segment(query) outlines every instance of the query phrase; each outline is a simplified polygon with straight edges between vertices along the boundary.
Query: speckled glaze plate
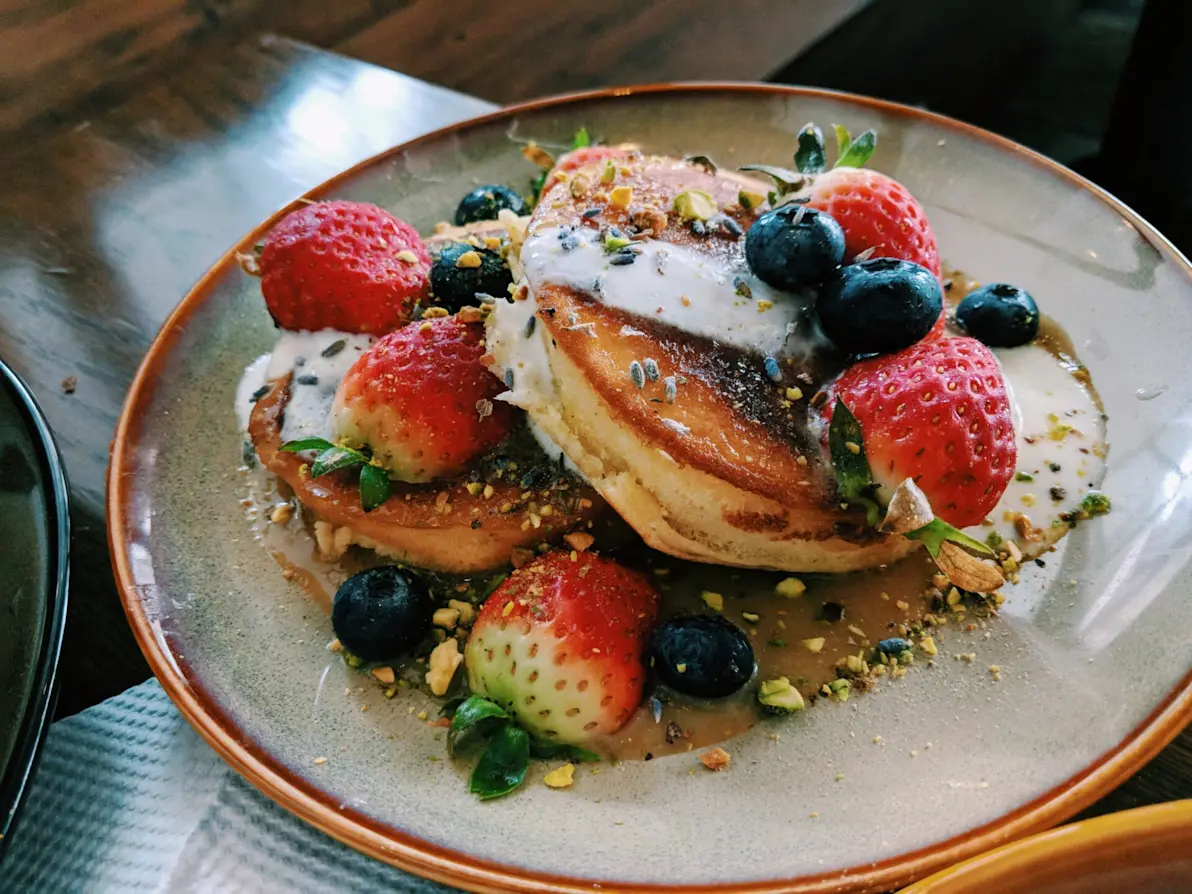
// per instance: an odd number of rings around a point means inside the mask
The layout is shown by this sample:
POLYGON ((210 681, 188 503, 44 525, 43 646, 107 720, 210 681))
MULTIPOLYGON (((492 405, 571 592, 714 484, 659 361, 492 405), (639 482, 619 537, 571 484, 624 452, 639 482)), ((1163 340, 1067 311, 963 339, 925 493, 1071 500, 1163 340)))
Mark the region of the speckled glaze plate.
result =
MULTIPOLYGON (((761 727, 733 740, 730 772, 693 774, 690 756, 608 766, 562 793, 544 787, 537 767, 524 790, 499 802, 476 803, 429 729, 409 722, 408 709, 427 707, 420 696, 342 698, 359 680, 325 649, 330 622, 251 537, 242 509, 241 442, 232 402, 241 370, 275 338, 257 286, 228 254, 186 297, 151 349, 134 383, 116 437, 108 485, 112 554, 133 629, 161 682, 190 721, 227 760, 271 797, 330 834, 378 858, 473 891, 867 891, 893 888, 1010 839, 1055 824, 1110 790, 1172 738, 1192 713, 1192 382, 1185 372, 1192 329, 1192 272, 1187 261, 1130 210, 1063 168, 1000 138, 922 111, 839 94, 764 86, 704 85, 629 89, 533 102, 441 131, 376 157, 312 192, 311 197, 375 201, 425 229, 449 214, 461 194, 479 182, 523 183, 531 175, 515 137, 564 144, 581 124, 609 142, 632 141, 668 154, 707 153, 723 165, 788 160, 796 129, 809 120, 880 130, 873 166, 902 180, 926 206, 946 260, 981 280, 1005 279, 1025 287, 1065 326, 1096 381, 1109 416, 1111 515, 1079 528, 1016 588, 989 630, 949 632, 949 652, 977 652, 976 662, 940 661, 869 697, 818 705, 788 722, 777 742, 761 727)), ((272 225, 270 220, 235 248, 247 249, 272 225)))

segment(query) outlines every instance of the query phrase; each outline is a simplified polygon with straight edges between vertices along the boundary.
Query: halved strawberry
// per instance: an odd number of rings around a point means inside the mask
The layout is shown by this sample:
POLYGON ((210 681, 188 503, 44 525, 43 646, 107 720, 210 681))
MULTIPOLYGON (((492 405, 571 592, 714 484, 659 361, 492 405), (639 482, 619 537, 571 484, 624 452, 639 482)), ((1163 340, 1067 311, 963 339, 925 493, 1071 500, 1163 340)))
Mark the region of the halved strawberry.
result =
POLYGON ((647 639, 658 615, 659 594, 644 576, 598 554, 555 551, 517 570, 488 598, 474 624, 464 654, 472 693, 485 696, 508 710, 522 727, 543 740, 579 745, 621 728, 639 705, 647 675, 644 658, 647 639))

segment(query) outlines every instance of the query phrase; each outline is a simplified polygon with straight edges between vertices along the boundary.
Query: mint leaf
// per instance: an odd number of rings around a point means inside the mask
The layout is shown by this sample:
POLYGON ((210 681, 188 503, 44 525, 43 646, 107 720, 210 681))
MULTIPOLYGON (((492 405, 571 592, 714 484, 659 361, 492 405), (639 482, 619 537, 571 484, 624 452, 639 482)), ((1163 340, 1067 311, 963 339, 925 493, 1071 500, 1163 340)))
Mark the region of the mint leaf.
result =
POLYGON ((392 492, 392 483, 386 471, 379 467, 366 463, 361 469, 359 481, 359 487, 362 507, 365 512, 370 512, 380 506, 388 500, 392 492))
POLYGON ((993 557, 994 553, 986 544, 969 536, 937 516, 933 521, 923 527, 905 534, 906 537, 923 542, 933 559, 939 556, 943 542, 948 541, 956 544, 980 555, 993 557))
POLYGON ((877 135, 875 131, 870 129, 857 136, 837 160, 834 167, 862 167, 871 157, 876 147, 877 135))
POLYGON ((594 752, 580 747, 563 743, 550 742, 538 739, 532 739, 530 747, 532 756, 541 759, 550 759, 563 757, 582 762, 600 762, 602 757, 594 752))
POLYGON ((834 127, 837 143, 837 155, 838 159, 844 157, 848 151, 852 142, 852 138, 848 130, 843 125, 835 124, 834 127))
POLYGON ((797 138, 797 147, 794 157, 794 161, 797 168, 801 173, 812 175, 822 173, 826 167, 826 158, 822 130, 809 121, 799 132, 797 138))
POLYGON ((472 773, 469 790, 483 800, 500 797, 516 789, 524 780, 530 758, 530 738, 527 732, 510 724, 504 724, 496 730, 472 773))
POLYGON ((580 127, 575 133, 572 144, 572 149, 584 148, 591 145, 590 137, 586 127, 580 127))
POLYGON ((367 459, 359 451, 333 445, 320 453, 316 458, 311 469, 311 477, 316 478, 334 471, 366 463, 367 459))
POLYGON ((287 442, 280 448, 284 452, 300 452, 308 450, 314 450, 325 451, 336 447, 331 442, 322 438, 306 438, 287 442))
POLYGON ((447 736, 447 749, 449 755, 453 754, 458 740, 468 732, 474 732, 484 735, 490 734, 498 725, 509 722, 512 718, 502 707, 482 696, 472 695, 456 707, 447 736))
POLYGON ((738 170, 747 171, 753 171, 762 173, 774 179, 780 190, 784 193, 794 192, 804 185, 804 177, 799 173, 786 168, 762 164, 750 164, 741 166, 738 170))
POLYGON ((544 170, 531 181, 532 200, 532 204, 536 204, 540 197, 548 176, 549 172, 544 170))

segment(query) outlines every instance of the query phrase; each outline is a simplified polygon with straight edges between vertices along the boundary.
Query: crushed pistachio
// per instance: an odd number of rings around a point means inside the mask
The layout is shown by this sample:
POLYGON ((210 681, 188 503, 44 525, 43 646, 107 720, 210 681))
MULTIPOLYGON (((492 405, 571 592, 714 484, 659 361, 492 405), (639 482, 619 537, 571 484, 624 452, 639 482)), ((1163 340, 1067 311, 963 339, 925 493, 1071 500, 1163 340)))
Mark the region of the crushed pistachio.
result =
POLYGON ((704 190, 690 189, 681 192, 675 197, 673 207, 683 221, 692 220, 706 221, 718 212, 717 204, 711 195, 704 190))
POLYGON ((444 607, 435 610, 432 617, 432 622, 434 626, 448 630, 452 630, 457 626, 461 614, 460 610, 452 607, 444 607))
POLYGON ((612 205, 623 209, 628 207, 632 201, 633 193, 632 187, 628 186, 618 186, 610 191, 610 201, 612 205))
POLYGON ((803 595, 806 591, 806 586, 799 578, 793 577, 787 577, 778 583, 775 588, 775 593, 780 596, 786 598, 796 598, 803 595))
POLYGON ((741 190, 738 195, 738 202, 746 211, 752 211, 761 206, 765 201, 765 196, 759 193, 747 190, 741 190))
POLYGON ((1106 514, 1111 510, 1111 500, 1107 495, 1099 491, 1089 491, 1081 501, 1080 506, 1080 511, 1088 516, 1094 516, 1106 514))
POLYGON ((775 679, 764 681, 760 684, 757 694, 758 703, 772 713, 791 713, 805 709, 805 702, 800 692, 791 683, 787 677, 780 677, 775 679))
POLYGON ((803 396, 803 392, 799 387, 795 386, 786 388, 785 394, 787 400, 794 401, 800 400, 803 396))
POLYGON ((919 646, 926 655, 935 656, 938 654, 938 649, 932 636, 925 636, 919 642, 919 646))
POLYGON ((434 648, 429 657, 429 667, 425 678, 433 694, 437 696, 445 695, 457 669, 463 660, 463 656, 459 651, 459 642, 453 638, 448 638, 434 648))
POLYGON ((716 772, 726 769, 730 765, 731 759, 730 753, 719 747, 715 747, 698 756, 700 761, 708 770, 716 772))
POLYGON ((746 611, 741 612, 743 619, 750 623, 755 624, 760 623, 760 615, 754 612, 746 611))
POLYGON ((722 612, 724 607, 724 599, 722 594, 710 591, 703 591, 701 594, 702 601, 710 608, 718 612, 722 612))
POLYGON ((574 777, 575 767, 573 763, 568 763, 546 774, 543 781, 549 788, 558 789, 570 787, 574 781, 574 777))
POLYGON ((802 640, 802 645, 810 651, 814 653, 818 653, 821 652, 825 644, 825 637, 817 637, 802 640))
POLYGON ((1029 483, 1034 481, 1034 477, 1028 473, 1019 471, 1015 475, 1015 481, 1020 482, 1029 483))
POLYGON ((850 681, 846 679, 836 679, 827 684, 828 694, 831 699, 843 702, 848 701, 852 687, 850 681))
POLYGON ((482 263, 480 255, 474 251, 469 251, 460 255, 456 261, 455 266, 460 269, 479 268, 482 263))

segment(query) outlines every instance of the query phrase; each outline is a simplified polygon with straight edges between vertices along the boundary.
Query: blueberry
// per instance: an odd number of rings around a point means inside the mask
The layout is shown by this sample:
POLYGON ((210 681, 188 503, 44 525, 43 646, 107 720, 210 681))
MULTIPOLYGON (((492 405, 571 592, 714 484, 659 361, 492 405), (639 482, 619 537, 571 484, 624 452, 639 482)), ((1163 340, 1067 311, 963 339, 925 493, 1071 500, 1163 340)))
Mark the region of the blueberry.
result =
POLYGON ((884 654, 890 656, 897 656, 906 651, 910 651, 912 647, 910 642, 903 638, 899 637, 892 637, 879 642, 877 646, 878 653, 884 654))
POLYGON ((1035 299, 1026 291, 1005 283, 996 283, 983 286, 969 293, 959 304, 956 311, 956 322, 972 336, 991 347, 1013 347, 1028 343, 1036 337, 1039 325, 1039 312, 1035 299))
POLYGON ((408 651, 425 637, 431 627, 434 605, 425 585, 396 566, 381 566, 357 573, 342 584, 335 595, 332 610, 332 624, 335 634, 347 651, 367 661, 379 661, 395 658, 408 651))
POLYGON ((499 298, 508 297, 508 288, 512 281, 512 273, 507 263, 499 252, 474 246, 467 243, 451 243, 442 249, 434 259, 430 273, 431 290, 435 303, 452 311, 478 303, 477 294, 485 294, 499 298), (479 266, 468 266, 466 255, 475 255, 479 261, 479 266), (464 266, 460 266, 460 258, 464 258, 464 266))
POLYGON ((788 204, 764 213, 750 228, 746 236, 746 258, 755 275, 775 288, 793 290, 822 282, 842 261, 845 249, 845 237, 840 225, 829 214, 798 204, 788 204))
POLYGON ((920 341, 935 325, 942 311, 943 294, 939 279, 928 270, 911 262, 889 258, 877 258, 845 266, 823 285, 817 303, 817 310, 824 333, 839 347, 854 354, 862 355, 894 352, 920 341))
POLYGON ((752 677, 756 665, 753 650, 747 635, 739 628, 720 616, 700 615, 671 619, 660 626, 652 636, 651 655, 654 669, 662 681, 678 692, 704 698, 720 698, 736 692, 752 677))
POLYGON ((524 198, 511 188, 501 185, 486 185, 473 190, 462 198, 455 213, 454 223, 459 226, 478 221, 496 220, 501 209, 509 209, 519 216, 527 213, 527 206, 524 198))

